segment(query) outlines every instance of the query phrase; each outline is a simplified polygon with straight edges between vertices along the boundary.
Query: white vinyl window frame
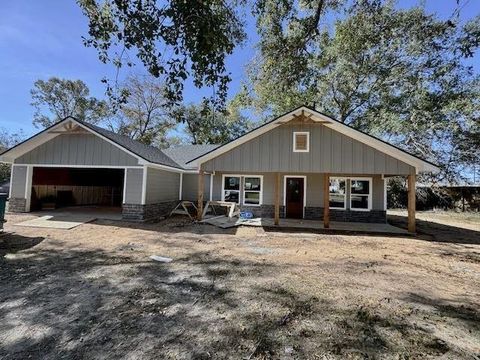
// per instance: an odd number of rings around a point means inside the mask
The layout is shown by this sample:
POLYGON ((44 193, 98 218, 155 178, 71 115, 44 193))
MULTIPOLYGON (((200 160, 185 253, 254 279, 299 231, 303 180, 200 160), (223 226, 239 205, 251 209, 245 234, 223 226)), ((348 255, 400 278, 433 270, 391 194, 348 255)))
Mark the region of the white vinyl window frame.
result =
POLYGON ((293 132, 293 152, 307 153, 309 152, 310 144, 310 132, 300 131, 296 132, 293 132), (306 135, 306 149, 297 149, 297 135, 306 135))
POLYGON ((241 184, 242 182, 242 190, 243 188, 242 195, 242 205, 247 206, 261 206, 263 202, 263 175, 242 175, 241 184), (260 180, 260 191, 256 190, 251 190, 245 189, 245 178, 259 178, 260 180), (245 194, 246 192, 257 193, 259 193, 259 204, 255 204, 247 203, 245 202, 246 198, 245 194))
POLYGON ((241 202, 242 182, 242 176, 237 174, 223 174, 222 177, 222 201, 226 201, 225 198, 225 192, 228 191, 233 192, 237 192, 238 194, 238 200, 237 204, 240 204, 241 202), (237 190, 233 190, 225 189, 225 180, 228 176, 229 177, 239 178, 239 189, 237 190))
POLYGON ((264 184, 263 179, 263 175, 255 175, 233 174, 222 174, 222 201, 226 201, 225 198, 225 191, 233 191, 239 193, 239 200, 237 203, 238 205, 251 206, 261 206, 263 203, 263 193, 264 189, 263 188, 264 184), (245 178, 260 178, 260 191, 254 190, 245 190, 245 178), (231 190, 225 189, 225 178, 232 177, 239 178, 239 190, 231 190), (259 199, 259 204, 253 204, 245 203, 245 192, 260 192, 259 199))
MULTIPOLYGON (((343 180, 345 183, 345 193, 343 194, 344 202, 343 201, 344 205, 343 207, 335 207, 329 206, 329 209, 335 209, 342 210, 346 210, 347 206, 347 198, 349 182, 348 183, 348 178, 344 177, 330 177, 329 180, 343 180)), ((339 194, 331 193, 329 189, 329 203, 330 203, 330 199, 332 194, 337 195, 339 194)), ((329 188, 330 188, 330 182, 329 184, 329 188)))
POLYGON ((371 211, 372 209, 372 196, 373 190, 372 186, 373 182, 371 177, 350 177, 349 180, 348 184, 349 188, 348 195, 349 193, 349 209, 352 211, 371 211), (352 194, 352 182, 355 181, 368 181, 369 183, 369 193, 367 194, 352 194), (353 208, 352 205, 352 195, 355 196, 359 196, 368 197, 367 199, 368 208, 365 209, 361 208, 353 208))

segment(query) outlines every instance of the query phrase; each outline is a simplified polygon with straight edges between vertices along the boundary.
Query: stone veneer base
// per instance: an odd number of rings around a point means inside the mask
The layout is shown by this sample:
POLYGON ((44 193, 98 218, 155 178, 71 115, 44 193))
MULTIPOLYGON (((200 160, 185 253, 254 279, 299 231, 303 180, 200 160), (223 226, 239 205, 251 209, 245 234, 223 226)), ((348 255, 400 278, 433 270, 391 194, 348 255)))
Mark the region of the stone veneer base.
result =
POLYGON ((26 199, 24 198, 9 198, 8 201, 8 209, 6 209, 10 212, 26 212, 26 199))
POLYGON ((169 215, 170 212, 174 209, 178 202, 179 201, 169 201, 160 203, 140 205, 138 204, 122 204, 122 219, 130 221, 152 221, 159 220, 169 215))

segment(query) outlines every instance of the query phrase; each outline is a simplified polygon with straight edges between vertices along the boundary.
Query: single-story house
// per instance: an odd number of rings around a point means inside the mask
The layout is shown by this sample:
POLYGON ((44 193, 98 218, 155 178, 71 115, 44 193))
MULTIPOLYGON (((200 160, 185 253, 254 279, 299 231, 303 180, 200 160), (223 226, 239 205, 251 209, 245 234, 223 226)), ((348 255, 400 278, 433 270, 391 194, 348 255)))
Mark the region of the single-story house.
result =
POLYGON ((255 216, 275 218, 277 224, 280 217, 323 220, 327 228, 330 221, 386 222, 386 178, 399 175, 408 177, 410 189, 409 213, 411 220, 410 230, 414 231, 414 191, 416 175, 423 172, 438 172, 437 166, 381 140, 354 129, 306 106, 301 106, 223 145, 188 145, 163 150, 143 144, 97 126, 68 117, 1 154, 0 161, 12 164, 9 210, 15 212, 27 212, 37 208, 40 200, 54 196, 58 202, 68 204, 93 204, 121 206, 124 220, 147 220, 166 215, 182 200, 197 201, 201 209, 207 200, 236 202, 241 209, 251 211, 255 216))

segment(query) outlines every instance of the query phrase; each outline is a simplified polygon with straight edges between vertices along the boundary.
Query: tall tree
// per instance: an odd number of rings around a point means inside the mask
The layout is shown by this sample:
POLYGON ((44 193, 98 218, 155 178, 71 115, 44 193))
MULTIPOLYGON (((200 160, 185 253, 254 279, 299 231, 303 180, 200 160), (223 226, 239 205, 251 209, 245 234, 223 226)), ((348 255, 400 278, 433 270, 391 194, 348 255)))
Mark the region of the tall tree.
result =
POLYGON ((46 81, 42 80, 38 80, 34 83, 34 87, 31 91, 32 101, 31 105, 35 108, 33 123, 37 128, 47 127, 63 119, 68 116, 72 116, 84 121, 92 123, 97 123, 106 118, 110 112, 106 102, 90 96, 90 92, 86 84, 80 80, 71 80, 52 77, 46 81))
POLYGON ((189 104, 191 105, 181 106, 176 111, 176 117, 183 123, 190 142, 193 144, 223 144, 236 138, 242 135, 252 128, 253 123, 232 106, 227 106, 226 110, 222 112, 216 111, 204 104, 189 104))
MULTIPOLYGON (((14 146, 20 142, 26 137, 22 130, 16 133, 12 133, 3 128, 0 128, 0 154, 6 150, 14 146)), ((6 181, 10 178, 11 168, 11 164, 0 163, 0 182, 6 181)))
POLYGON ((461 148, 458 143, 459 134, 469 134, 474 127, 478 127, 480 92, 478 76, 471 68, 464 65, 463 57, 473 53, 477 47, 474 40, 480 17, 474 19, 463 26, 455 19, 441 20, 425 11, 422 7, 398 10, 391 1, 371 0, 356 1, 344 7, 344 12, 337 12, 339 2, 315 2, 322 7, 320 12, 329 10, 333 20, 333 29, 316 21, 320 7, 301 7, 290 6, 276 13, 267 11, 274 1, 265 0, 257 23, 262 39, 259 45, 260 55, 250 67, 249 78, 241 96, 245 104, 263 113, 280 113, 299 105, 316 103, 318 109, 345 123, 396 143, 405 149, 441 164, 443 179, 450 180, 457 178, 462 168, 461 148), (304 24, 314 24, 312 29, 304 24))
POLYGON ((163 82, 150 76, 143 76, 135 75, 128 78, 123 87, 126 94, 127 94, 125 103, 121 105, 116 117, 111 123, 112 129, 119 133, 146 144, 161 147, 165 147, 168 145, 167 132, 175 126, 176 122, 170 114, 171 108, 168 100, 165 96, 166 88, 163 82))
MULTIPOLYGON (((245 37, 242 21, 236 10, 236 1, 171 1, 143 0, 139 1, 121 0, 76 0, 89 21, 89 36, 84 41, 84 45, 93 47, 98 51, 99 59, 105 63, 113 63, 118 69, 124 65, 133 66, 130 52, 135 52, 136 57, 154 77, 166 76, 167 99, 175 105, 181 102, 185 79, 191 75, 196 86, 214 86, 217 90, 217 99, 221 105, 227 94, 227 87, 230 77, 226 70, 225 59, 245 37)), ((109 84, 108 92, 116 97, 108 80, 103 80, 109 84)))

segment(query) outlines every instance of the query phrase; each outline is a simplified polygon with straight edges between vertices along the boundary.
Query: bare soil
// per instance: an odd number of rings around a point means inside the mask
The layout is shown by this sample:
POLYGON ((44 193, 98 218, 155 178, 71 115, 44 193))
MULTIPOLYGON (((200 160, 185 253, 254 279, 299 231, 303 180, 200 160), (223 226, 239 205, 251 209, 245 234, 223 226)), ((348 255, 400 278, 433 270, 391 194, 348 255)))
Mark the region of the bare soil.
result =
MULTIPOLYGON (((422 358, 480 359, 480 217, 474 215, 470 221, 457 215, 420 214, 418 238, 281 232, 258 228, 219 229, 211 226, 193 224, 181 218, 150 224, 98 221, 67 230, 24 228, 12 224, 28 219, 30 215, 7 215, 6 234, 0 237, 0 359, 84 359, 88 358, 117 359, 414 359, 422 358), (174 258, 170 264, 150 260, 151 254, 174 258)), ((397 224, 405 224, 404 214, 396 212, 390 219, 397 224)))

